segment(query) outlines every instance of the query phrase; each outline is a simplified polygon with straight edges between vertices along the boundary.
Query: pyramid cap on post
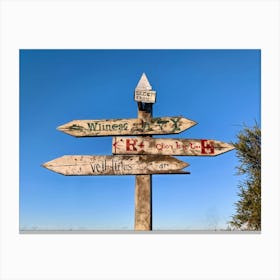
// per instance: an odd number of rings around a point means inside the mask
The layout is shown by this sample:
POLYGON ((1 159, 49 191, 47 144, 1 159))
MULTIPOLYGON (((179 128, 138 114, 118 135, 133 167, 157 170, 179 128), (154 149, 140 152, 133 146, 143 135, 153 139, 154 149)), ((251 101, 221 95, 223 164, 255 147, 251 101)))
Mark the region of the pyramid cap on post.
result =
POLYGON ((143 73, 136 87, 136 90, 152 90, 152 86, 151 86, 145 73, 143 73))
POLYGON ((134 98, 136 102, 151 103, 155 103, 156 97, 156 92, 154 91, 152 91, 152 86, 151 86, 145 73, 143 73, 135 89, 135 93, 134 98))

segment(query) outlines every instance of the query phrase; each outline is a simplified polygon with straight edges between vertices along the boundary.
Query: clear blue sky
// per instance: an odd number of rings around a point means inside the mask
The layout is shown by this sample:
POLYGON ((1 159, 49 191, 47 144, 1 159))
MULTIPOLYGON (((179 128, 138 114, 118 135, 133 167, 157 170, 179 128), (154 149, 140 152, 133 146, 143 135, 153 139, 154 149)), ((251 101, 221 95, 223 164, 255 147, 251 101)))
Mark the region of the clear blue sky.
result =
MULTIPOLYGON (((134 89, 144 71, 157 95, 157 101, 153 107, 153 117, 176 116, 181 115, 197 122, 197 125, 179 134, 160 136, 171 138, 185 138, 212 139, 227 142, 236 141, 236 136, 244 124, 251 126, 260 121, 260 68, 261 54, 260 50, 20 50, 20 229, 100 229, 105 230, 134 229, 134 194, 135 176, 64 176, 40 167, 43 163, 64 155, 111 155, 112 137, 75 138, 59 131, 55 128, 72 120, 95 119, 137 118, 137 104, 134 100, 134 89)), ((176 157, 189 163, 190 175, 153 175, 153 229, 168 230, 207 229, 226 228, 226 223, 235 212, 234 204, 237 200, 238 184, 242 178, 236 175, 236 166, 239 165, 235 150, 215 157, 176 157)))

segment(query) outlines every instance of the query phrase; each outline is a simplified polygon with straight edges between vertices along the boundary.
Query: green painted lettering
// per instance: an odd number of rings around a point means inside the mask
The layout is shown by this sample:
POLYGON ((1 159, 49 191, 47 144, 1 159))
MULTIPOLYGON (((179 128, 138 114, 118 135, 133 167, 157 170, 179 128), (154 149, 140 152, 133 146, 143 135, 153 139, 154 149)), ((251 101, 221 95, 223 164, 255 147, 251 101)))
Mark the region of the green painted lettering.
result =
MULTIPOLYGON (((104 131, 121 130, 128 130, 128 123, 112 124, 114 125, 103 123, 94 122, 92 123, 87 123, 89 131, 104 131)), ((77 129, 79 128, 75 128, 73 129, 77 129)))
POLYGON ((160 127, 161 130, 163 130, 163 125, 167 123, 168 123, 168 121, 164 121, 160 119, 159 120, 158 118, 157 123, 160 127))
POLYGON ((174 131, 179 130, 180 132, 180 129, 177 124, 179 120, 179 118, 175 118, 177 119, 170 119, 174 124, 173 132, 174 131))
POLYGON ((107 123, 105 131, 106 130, 112 131, 111 130, 111 126, 112 125, 108 124, 107 123))
POLYGON ((142 128, 144 132, 146 131, 150 131, 151 130, 150 125, 150 123, 148 122, 143 122, 142 127, 142 128))
POLYGON ((124 124, 119 124, 119 130, 128 130, 128 123, 122 123, 124 124))
POLYGON ((88 125, 89 130, 92 131, 96 131, 97 123, 97 122, 93 123, 87 123, 88 125))
POLYGON ((123 125, 124 129, 123 127, 124 130, 128 130, 128 123, 124 123, 123 125))
POLYGON ((75 130, 82 131, 83 129, 83 127, 75 124, 74 124, 68 128, 70 128, 70 130, 75 130))

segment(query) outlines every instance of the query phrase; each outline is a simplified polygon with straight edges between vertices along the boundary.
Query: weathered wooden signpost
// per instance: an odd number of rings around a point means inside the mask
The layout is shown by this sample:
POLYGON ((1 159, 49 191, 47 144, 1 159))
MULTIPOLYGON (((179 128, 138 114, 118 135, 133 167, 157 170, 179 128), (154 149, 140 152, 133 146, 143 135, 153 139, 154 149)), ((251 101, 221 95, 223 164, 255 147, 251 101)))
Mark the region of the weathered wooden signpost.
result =
POLYGON ((135 190, 135 220, 134 229, 138 231, 141 230, 152 230, 152 174, 190 174, 190 172, 181 170, 190 165, 171 156, 216 156, 234 149, 232 145, 219 141, 206 139, 152 138, 152 135, 175 134, 179 133, 195 125, 195 122, 184 117, 180 116, 153 118, 152 113, 153 105, 156 100, 156 91, 153 91, 151 86, 144 72, 135 89, 134 98, 138 106, 138 118, 134 119, 92 120, 74 120, 58 127, 57 129, 70 135, 79 137, 113 136, 112 149, 113 155, 66 155, 43 164, 44 167, 57 173, 69 176, 128 175, 136 175, 135 190), (128 136, 138 136, 136 137, 126 137, 128 136))
MULTIPOLYGON (((135 182, 135 213, 134 230, 152 230, 152 175, 137 175, 135 182)), ((152 116, 152 106, 156 99, 154 91, 153 95, 154 97, 147 100, 145 92, 146 93, 152 90, 152 88, 145 74, 143 73, 141 78, 138 83, 135 90, 135 99, 138 103, 138 117, 143 123, 147 123, 151 122, 152 116)), ((171 129, 175 131, 174 127, 171 129)), ((146 138, 150 138, 148 135, 146 138)))

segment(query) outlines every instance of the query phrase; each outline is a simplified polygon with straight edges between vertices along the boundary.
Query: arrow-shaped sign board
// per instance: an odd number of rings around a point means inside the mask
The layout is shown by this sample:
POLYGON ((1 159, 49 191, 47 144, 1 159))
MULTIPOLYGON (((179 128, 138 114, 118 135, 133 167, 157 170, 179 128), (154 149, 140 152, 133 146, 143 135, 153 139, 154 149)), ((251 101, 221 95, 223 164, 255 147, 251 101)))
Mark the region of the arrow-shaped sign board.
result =
POLYGON ((216 156, 234 149, 234 146, 220 141, 203 139, 169 139, 165 138, 161 139, 157 138, 149 138, 139 137, 135 138, 123 137, 113 137, 112 152, 114 154, 140 154, 163 155, 168 155, 191 156, 216 156))
POLYGON ((66 155, 45 163, 43 166, 48 169, 64 175, 86 175, 90 176, 97 175, 135 175, 158 174, 190 174, 188 172, 180 170, 190 165, 173 157, 160 155, 156 156, 142 155, 131 156, 127 155, 119 156, 105 156, 83 155, 66 155))
POLYGON ((144 121, 140 119, 124 119, 102 120, 75 120, 60 126, 57 129, 73 136, 79 137, 100 136, 132 135, 136 135, 167 134, 179 133, 195 125, 197 123, 181 116, 176 117, 171 117, 153 118, 149 121, 144 121))

